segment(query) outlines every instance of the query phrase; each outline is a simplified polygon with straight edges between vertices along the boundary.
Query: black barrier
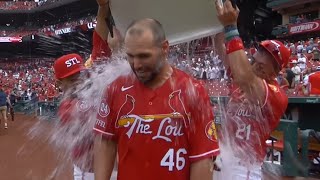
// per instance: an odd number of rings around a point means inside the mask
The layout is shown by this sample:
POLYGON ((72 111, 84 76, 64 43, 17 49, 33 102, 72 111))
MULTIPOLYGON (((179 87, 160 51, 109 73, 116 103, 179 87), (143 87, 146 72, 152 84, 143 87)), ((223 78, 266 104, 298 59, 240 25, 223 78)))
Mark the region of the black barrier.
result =
POLYGON ((57 113, 59 102, 57 101, 48 101, 44 102, 38 102, 37 105, 38 106, 36 111, 36 115, 39 116, 44 116, 55 117, 57 113))
POLYGON ((56 116, 59 102, 57 101, 50 101, 36 102, 29 100, 25 101, 18 101, 14 106, 14 110, 16 113, 25 114, 34 114, 37 116, 48 116, 52 117, 56 116))
POLYGON ((17 113, 28 114, 32 114, 36 111, 37 107, 37 102, 31 101, 32 100, 28 100, 24 101, 19 101, 16 103, 15 103, 14 107, 14 111, 17 113))

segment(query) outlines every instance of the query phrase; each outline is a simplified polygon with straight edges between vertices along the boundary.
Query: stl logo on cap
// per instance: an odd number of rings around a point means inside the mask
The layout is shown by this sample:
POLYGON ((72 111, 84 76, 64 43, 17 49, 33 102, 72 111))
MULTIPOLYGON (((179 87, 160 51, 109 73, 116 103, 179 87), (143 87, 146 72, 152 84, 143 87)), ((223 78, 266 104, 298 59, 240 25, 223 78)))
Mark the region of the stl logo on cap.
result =
POLYGON ((80 72, 81 70, 85 69, 84 65, 82 63, 83 61, 80 55, 76 54, 67 54, 69 55, 65 55, 59 58, 55 61, 54 66, 55 75, 57 79, 62 79, 70 76, 80 72))
POLYGON ((65 60, 65 64, 66 64, 68 68, 72 66, 72 65, 79 64, 82 62, 80 61, 75 57, 74 57, 70 59, 66 61, 65 60))

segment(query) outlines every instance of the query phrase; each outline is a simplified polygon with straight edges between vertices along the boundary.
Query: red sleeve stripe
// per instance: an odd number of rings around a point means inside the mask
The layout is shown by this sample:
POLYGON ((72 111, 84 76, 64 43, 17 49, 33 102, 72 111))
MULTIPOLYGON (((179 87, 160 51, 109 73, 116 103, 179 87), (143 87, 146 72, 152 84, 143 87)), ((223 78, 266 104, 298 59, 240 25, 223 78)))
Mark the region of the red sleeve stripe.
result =
POLYGON ((204 153, 198 155, 190 156, 188 157, 190 158, 197 158, 209 155, 209 154, 216 153, 220 150, 218 149, 214 149, 214 150, 204 153))
POLYGON ((102 131, 96 128, 93 128, 93 130, 99 133, 101 133, 105 135, 112 136, 116 135, 114 134, 102 131))

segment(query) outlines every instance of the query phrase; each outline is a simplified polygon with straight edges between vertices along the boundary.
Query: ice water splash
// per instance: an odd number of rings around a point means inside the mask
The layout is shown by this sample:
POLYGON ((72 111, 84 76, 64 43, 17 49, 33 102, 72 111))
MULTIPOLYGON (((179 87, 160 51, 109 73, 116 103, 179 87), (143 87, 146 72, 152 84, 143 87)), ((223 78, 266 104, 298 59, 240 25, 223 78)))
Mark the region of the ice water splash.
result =
POLYGON ((58 115, 63 116, 65 115, 69 117, 70 121, 62 123, 57 116, 54 120, 42 119, 32 127, 29 132, 30 139, 44 141, 51 146, 58 156, 59 164, 52 174, 60 174, 66 169, 70 169, 70 164, 65 162, 72 162, 85 171, 92 171, 93 149, 92 150, 94 136, 93 129, 96 119, 97 111, 100 105, 101 98, 106 87, 110 84, 118 77, 122 75, 126 75, 132 71, 127 61, 122 56, 114 57, 106 63, 96 65, 87 72, 81 74, 82 78, 81 82, 77 83, 77 86, 71 90, 64 93, 61 102, 67 101, 72 97, 76 100, 75 104, 76 108, 69 110, 66 109, 64 113, 58 115))
MULTIPOLYGON (((107 63, 96 66, 90 70, 90 77, 84 79, 79 85, 71 91, 65 93, 63 99, 66 99, 71 96, 75 96, 81 100, 78 105, 80 109, 86 109, 92 106, 92 110, 88 112, 86 121, 83 121, 83 118, 77 111, 71 112, 72 121, 66 125, 62 126, 58 120, 52 122, 48 129, 48 121, 44 120, 40 120, 30 131, 30 135, 32 139, 41 139, 51 145, 57 153, 59 161, 60 161, 52 175, 59 174, 71 165, 64 162, 72 162, 73 150, 83 144, 82 148, 88 149, 76 164, 83 169, 88 169, 91 165, 92 161, 92 149, 93 133, 92 129, 96 119, 96 113, 99 106, 101 96, 106 87, 118 77, 121 75, 125 75, 131 72, 130 66, 122 56, 114 57, 112 61, 107 63)), ((220 161, 221 172, 215 174, 217 175, 215 179, 224 180, 232 180, 236 178, 232 175, 240 175, 239 179, 254 179, 258 176, 255 172, 260 170, 260 164, 256 162, 245 163, 242 167, 237 166, 241 157, 237 156, 236 151, 249 156, 254 156, 251 152, 246 149, 239 147, 235 149, 231 142, 234 137, 225 131, 221 135, 220 149, 221 153, 219 163, 220 161), (243 174, 243 172, 248 172, 247 169, 251 170, 249 174, 243 174)), ((187 93, 190 97, 190 104, 198 105, 198 111, 202 111, 201 105, 198 101, 197 94, 194 86, 193 86, 191 82, 187 85, 187 93)), ((218 101, 222 118, 222 123, 227 117, 227 112, 225 109, 225 104, 218 101)), ((260 126, 263 128, 267 128, 262 125, 260 126)), ((174 83, 170 84, 174 87, 174 83)), ((207 114, 203 111, 203 115, 207 114)))
POLYGON ((254 103, 248 101, 239 89, 232 90, 232 97, 228 101, 223 101, 222 98, 218 98, 218 110, 221 114, 221 118, 219 132, 219 142, 220 154, 217 161, 218 166, 221 167, 221 171, 216 173, 216 179, 233 180, 258 180, 262 179, 262 171, 261 169, 263 160, 261 158, 262 151, 267 151, 262 147, 264 147, 260 137, 268 138, 267 135, 270 130, 269 121, 262 115, 263 113, 261 110, 260 105, 254 105, 254 103), (237 97, 235 100, 233 97, 237 97))

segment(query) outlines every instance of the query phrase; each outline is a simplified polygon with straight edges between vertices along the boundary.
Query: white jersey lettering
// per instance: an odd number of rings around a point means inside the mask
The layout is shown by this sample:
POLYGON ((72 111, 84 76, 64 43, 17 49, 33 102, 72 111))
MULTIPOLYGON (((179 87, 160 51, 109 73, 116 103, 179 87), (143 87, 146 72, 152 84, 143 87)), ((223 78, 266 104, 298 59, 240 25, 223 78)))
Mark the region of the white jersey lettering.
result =
POLYGON ((164 119, 163 119, 160 124, 157 133, 157 135, 152 138, 153 140, 158 139, 162 139, 168 142, 172 142, 172 140, 168 137, 171 135, 178 137, 184 135, 182 131, 182 125, 178 125, 178 122, 176 121, 174 126, 172 125, 171 124, 172 119, 168 117, 164 119), (166 126, 164 128, 164 125, 168 125, 166 126), (164 130, 164 134, 163 132, 164 130))
MULTIPOLYGON (((168 142, 172 142, 173 141, 170 139, 170 135, 171 136, 177 137, 185 135, 182 131, 182 127, 184 126, 178 124, 178 121, 174 122, 171 121, 173 120, 169 117, 162 119, 159 126, 155 136, 152 137, 152 140, 158 139, 162 139, 168 142)), ((130 139, 134 133, 139 134, 151 134, 154 132, 150 130, 151 128, 151 122, 153 122, 153 119, 144 119, 139 116, 135 115, 129 115, 125 117, 129 119, 131 118, 135 118, 132 124, 128 121, 128 122, 124 127, 128 128, 130 125, 130 127, 126 134, 130 139)))
MULTIPOLYGON (((133 123, 126 134, 127 134, 127 135, 130 139, 135 129, 135 133, 140 134, 150 134, 153 132, 148 129, 150 129, 150 125, 145 123, 147 123, 151 120, 146 120, 138 116, 134 115, 130 115, 127 117, 135 118, 135 119, 133 123)), ((130 125, 129 123, 124 127, 128 127, 130 125)))

